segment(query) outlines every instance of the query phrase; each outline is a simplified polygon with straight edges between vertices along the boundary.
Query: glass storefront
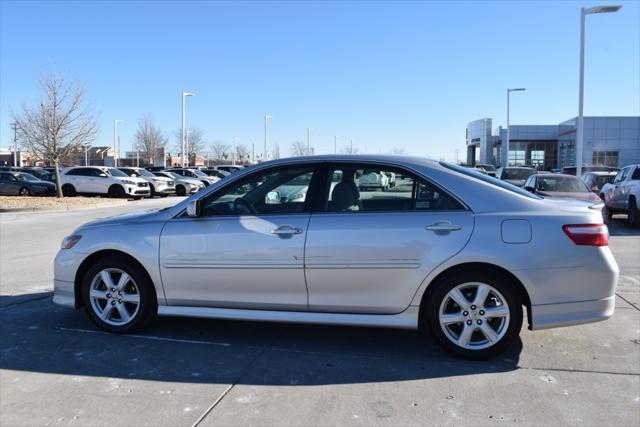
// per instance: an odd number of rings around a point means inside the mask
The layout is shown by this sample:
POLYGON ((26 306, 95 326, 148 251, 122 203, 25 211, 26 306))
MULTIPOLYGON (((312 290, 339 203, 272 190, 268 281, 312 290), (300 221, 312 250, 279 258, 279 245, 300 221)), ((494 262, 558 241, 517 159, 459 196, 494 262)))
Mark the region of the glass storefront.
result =
POLYGON ((540 170, 549 170, 557 167, 557 141, 510 141, 508 161, 509 166, 532 166, 540 170))

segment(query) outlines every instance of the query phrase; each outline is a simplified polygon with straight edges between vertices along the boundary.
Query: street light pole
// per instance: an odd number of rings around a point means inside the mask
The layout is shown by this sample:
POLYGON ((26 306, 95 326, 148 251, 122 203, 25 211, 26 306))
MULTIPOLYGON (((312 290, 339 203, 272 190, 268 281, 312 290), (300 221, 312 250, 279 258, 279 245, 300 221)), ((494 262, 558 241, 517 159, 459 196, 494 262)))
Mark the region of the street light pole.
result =
POLYGON ((190 162, 189 161, 190 154, 189 143, 189 135, 190 135, 192 131, 191 130, 187 130, 185 136, 185 141, 186 165, 183 165, 183 167, 188 167, 190 162))
POLYGON ((311 132, 312 128, 307 128, 307 155, 311 155, 311 132))
POLYGON ((273 116, 265 115, 264 118, 264 146, 263 157, 263 161, 266 161, 267 157, 267 138, 268 120, 273 116))
POLYGON ((580 48, 579 83, 579 108, 577 121, 576 138, 576 176, 580 178, 582 173, 583 153, 583 130, 584 126, 583 113, 584 87, 584 69, 585 47, 585 27, 586 15, 591 14, 595 14, 617 12, 623 6, 619 5, 612 5, 610 6, 599 6, 588 8, 581 8, 580 27, 580 48))
POLYGON ((505 144, 506 152, 506 162, 503 166, 509 166, 509 155, 510 133, 510 93, 518 91, 525 91, 525 88, 508 88, 507 91, 507 132, 505 144))
POLYGON ((185 161, 186 143, 186 137, 185 133, 186 129, 186 97, 191 96, 195 96, 195 93, 187 92, 182 92, 182 115, 181 138, 181 153, 182 167, 184 168, 188 166, 185 161))
POLYGON ((235 165, 236 159, 236 144, 237 138, 235 135, 233 138, 233 143, 232 160, 232 165, 235 165))
POLYGON ((334 136, 334 154, 337 154, 337 136, 334 136))
POLYGON ((17 123, 15 122, 13 122, 12 127, 13 127, 14 135, 14 146, 13 155, 14 167, 17 167, 17 123))
POLYGON ((113 137, 114 139, 113 143, 114 149, 114 166, 118 168, 119 147, 118 140, 119 142, 117 131, 117 124, 124 121, 116 118, 114 121, 114 133, 113 137))

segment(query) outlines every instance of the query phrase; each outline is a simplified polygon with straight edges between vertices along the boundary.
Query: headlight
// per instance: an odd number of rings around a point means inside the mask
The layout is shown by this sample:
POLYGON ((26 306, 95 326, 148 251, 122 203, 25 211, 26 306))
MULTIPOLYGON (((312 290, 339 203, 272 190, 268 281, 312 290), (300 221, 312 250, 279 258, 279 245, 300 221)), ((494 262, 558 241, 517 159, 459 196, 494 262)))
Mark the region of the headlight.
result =
POLYGON ((82 236, 80 235, 71 235, 64 238, 61 244, 61 249, 70 249, 80 240, 82 236))
POLYGON ((131 185, 135 185, 135 182, 128 180, 124 179, 123 181, 122 179, 122 183, 131 185))

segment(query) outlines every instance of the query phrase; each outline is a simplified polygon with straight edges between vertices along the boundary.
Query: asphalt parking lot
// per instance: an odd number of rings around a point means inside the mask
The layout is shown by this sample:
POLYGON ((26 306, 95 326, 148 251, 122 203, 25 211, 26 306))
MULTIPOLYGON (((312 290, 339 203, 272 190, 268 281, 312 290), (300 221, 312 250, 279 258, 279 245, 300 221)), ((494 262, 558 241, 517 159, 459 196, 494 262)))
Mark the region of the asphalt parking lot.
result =
POLYGON ((176 202, 176 198, 135 202, 123 207, 54 213, 0 214, 0 425, 151 425, 155 426, 212 425, 387 425, 392 424, 523 425, 639 425, 640 417, 640 230, 627 229, 621 216, 612 223, 610 244, 621 270, 615 316, 605 322, 562 329, 533 332, 523 329, 520 340, 502 358, 481 362, 461 361, 442 352, 432 339, 413 331, 170 318, 163 318, 139 335, 117 336, 98 331, 81 312, 52 305, 52 260, 63 237, 85 221, 134 210, 159 207, 176 202))

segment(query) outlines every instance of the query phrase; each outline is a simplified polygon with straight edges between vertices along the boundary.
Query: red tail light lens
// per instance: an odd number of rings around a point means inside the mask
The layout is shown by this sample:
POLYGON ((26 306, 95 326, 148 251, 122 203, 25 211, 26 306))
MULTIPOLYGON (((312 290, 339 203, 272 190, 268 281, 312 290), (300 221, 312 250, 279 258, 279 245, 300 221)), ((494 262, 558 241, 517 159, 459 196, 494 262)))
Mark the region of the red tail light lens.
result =
POLYGON ((579 224, 577 225, 564 225, 563 230, 567 235, 576 245, 597 246, 608 246, 608 239, 609 235, 607 226, 603 224, 579 224))

